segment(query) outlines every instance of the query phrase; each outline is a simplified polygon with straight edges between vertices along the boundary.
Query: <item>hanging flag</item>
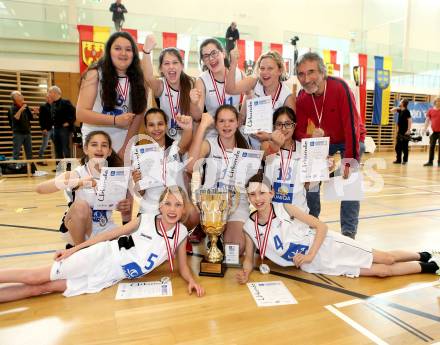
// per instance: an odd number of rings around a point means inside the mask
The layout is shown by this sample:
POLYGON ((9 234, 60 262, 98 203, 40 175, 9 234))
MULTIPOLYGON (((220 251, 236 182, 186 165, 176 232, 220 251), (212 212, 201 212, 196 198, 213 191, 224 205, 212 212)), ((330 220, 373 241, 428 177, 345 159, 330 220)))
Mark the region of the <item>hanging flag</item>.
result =
POLYGON ((392 65, 392 61, 391 57, 375 56, 375 85, 374 102, 373 111, 372 124, 381 125, 387 125, 389 122, 389 113, 390 91, 390 86, 392 65))
POLYGON ((334 76, 342 78, 343 76, 343 66, 342 55, 340 52, 333 50, 323 50, 323 59, 325 64, 327 68, 327 74, 331 76, 334 76))
POLYGON ((184 62, 184 67, 187 68, 188 64, 189 55, 191 39, 191 35, 180 34, 167 32, 163 32, 162 35, 163 43, 162 41, 162 46, 165 50, 165 48, 174 47, 178 49, 184 62))
POLYGON ((286 73, 286 76, 289 77, 293 74, 293 70, 294 66, 293 67, 294 61, 294 46, 289 43, 284 43, 283 46, 282 50, 283 54, 282 56, 284 61, 286 73))
MULTIPOLYGON (((77 25, 79 36, 79 57, 80 73, 82 73, 93 63, 99 60, 104 55, 105 45, 110 35, 111 31, 110 27, 95 26, 87 25, 77 25)), ((139 50, 142 50, 142 44, 139 43, 137 30, 131 29, 122 29, 122 31, 127 32, 132 36, 137 44, 139 50)))
POLYGON ((281 44, 275 43, 271 43, 270 46, 270 50, 273 51, 277 51, 282 57, 283 55, 283 45, 281 44))
POLYGON ((222 45, 225 50, 226 47, 226 38, 224 37, 215 37, 222 45))
POLYGON ((80 73, 82 73, 86 70, 88 66, 97 61, 104 55, 105 43, 110 35, 110 27, 103 27, 87 25, 77 25, 79 36, 79 61, 80 73))
POLYGON ((358 89, 359 93, 359 108, 358 110, 361 116, 363 123, 365 123, 366 111, 366 99, 367 69, 367 54, 350 53, 350 78, 355 84, 358 89))
POLYGON ((239 56, 238 67, 246 72, 248 69, 252 69, 258 59, 262 53, 262 42, 258 41, 246 40, 239 40, 236 42, 239 52, 239 56))

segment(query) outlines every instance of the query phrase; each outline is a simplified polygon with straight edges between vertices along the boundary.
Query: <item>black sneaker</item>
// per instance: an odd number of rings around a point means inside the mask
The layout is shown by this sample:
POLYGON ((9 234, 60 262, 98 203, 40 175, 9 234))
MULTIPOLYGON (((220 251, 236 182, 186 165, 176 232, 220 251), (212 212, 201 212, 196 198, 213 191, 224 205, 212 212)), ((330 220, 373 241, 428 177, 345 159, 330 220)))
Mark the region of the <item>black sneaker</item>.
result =
POLYGON ((396 161, 398 160, 394 161, 393 160, 393 164, 401 164, 401 161, 396 161))
POLYGON ((433 162, 428 162, 423 165, 424 166, 433 166, 433 162))

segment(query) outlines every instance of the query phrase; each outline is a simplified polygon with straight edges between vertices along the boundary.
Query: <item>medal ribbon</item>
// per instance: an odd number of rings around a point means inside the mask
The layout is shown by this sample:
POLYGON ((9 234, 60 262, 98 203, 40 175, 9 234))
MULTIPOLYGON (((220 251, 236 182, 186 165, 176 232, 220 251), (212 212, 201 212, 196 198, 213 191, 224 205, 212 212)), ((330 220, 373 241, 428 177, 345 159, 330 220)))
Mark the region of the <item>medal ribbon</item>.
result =
POLYGON ((165 152, 165 150, 163 150, 163 154, 162 169, 162 177, 164 182, 164 186, 166 186, 166 174, 167 176, 166 168, 167 158, 165 152))
POLYGON ((219 145, 223 155, 223 157, 226 162, 226 164, 229 164, 229 160, 225 149, 223 144, 219 136, 218 139, 219 145))
POLYGON ((323 100, 321 108, 321 112, 319 114, 318 111, 317 106, 315 102, 314 95, 313 93, 312 95, 312 99, 314 106, 315 110, 318 120, 319 128, 321 128, 321 122, 323 114, 324 105, 326 94, 326 90, 327 82, 325 82, 323 98, 323 100))
POLYGON ((175 256, 179 235, 180 225, 178 221, 175 226, 174 236, 173 251, 171 251, 171 247, 169 241, 165 228, 161 219, 160 218, 159 224, 162 234, 164 238, 167 250, 168 259, 169 261, 170 270, 172 273, 174 268, 173 265, 173 259, 175 256))
POLYGON ((282 150, 280 148, 280 164, 281 174, 281 178, 283 182, 287 179, 286 178, 291 160, 293 151, 293 143, 291 147, 289 150, 286 164, 284 164, 284 159, 282 150))
POLYGON ((123 89, 120 82, 118 79, 117 90, 117 91, 119 95, 123 102, 123 103, 126 101, 129 87, 130 83, 128 78, 124 78, 126 79, 125 84, 123 89))
MULTIPOLYGON (((272 98, 272 108, 274 108, 274 106, 279 97, 281 90, 282 85, 283 84, 279 83, 275 94, 274 98, 272 98)), ((266 94, 265 91, 264 93, 266 94)))
POLYGON ((177 92, 177 100, 176 107, 174 107, 174 103, 173 102, 171 93, 171 89, 167 81, 165 79, 165 85, 168 96, 169 103, 172 115, 173 120, 176 121, 176 117, 180 110, 178 107, 179 105, 180 107, 180 91, 177 92))
MULTIPOLYGON (((215 91, 216 95, 219 105, 220 106, 224 104, 225 96, 225 86, 224 84, 223 89, 222 96, 220 96, 220 93, 218 89, 217 83, 211 71, 209 71, 209 74, 211 78, 215 91)), ((226 80, 226 69, 225 72, 225 79, 223 80, 226 80)))
POLYGON ((270 231, 272 221, 273 213, 273 209, 271 206, 271 209, 264 234, 263 240, 262 244, 261 241, 259 232, 258 219, 258 211, 255 215, 255 221, 254 221, 256 236, 258 247, 258 248, 260 252, 261 261, 263 262, 267 246, 268 238, 270 231))

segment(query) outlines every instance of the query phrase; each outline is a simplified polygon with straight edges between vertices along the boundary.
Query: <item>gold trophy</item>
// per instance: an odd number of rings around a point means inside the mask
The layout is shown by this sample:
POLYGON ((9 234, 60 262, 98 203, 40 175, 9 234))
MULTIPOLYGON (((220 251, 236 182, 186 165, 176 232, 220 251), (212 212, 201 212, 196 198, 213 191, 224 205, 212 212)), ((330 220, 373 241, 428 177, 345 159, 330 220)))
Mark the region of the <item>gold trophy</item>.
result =
POLYGON ((197 203, 200 209, 202 230, 207 234, 210 243, 210 247, 204 257, 200 264, 200 270, 199 275, 204 276, 208 276, 223 277, 226 269, 226 267, 223 262, 224 254, 217 246, 217 241, 223 232, 227 221, 228 215, 233 212, 238 205, 239 201, 239 193, 237 190, 224 187, 225 188, 201 189, 197 192, 197 203))

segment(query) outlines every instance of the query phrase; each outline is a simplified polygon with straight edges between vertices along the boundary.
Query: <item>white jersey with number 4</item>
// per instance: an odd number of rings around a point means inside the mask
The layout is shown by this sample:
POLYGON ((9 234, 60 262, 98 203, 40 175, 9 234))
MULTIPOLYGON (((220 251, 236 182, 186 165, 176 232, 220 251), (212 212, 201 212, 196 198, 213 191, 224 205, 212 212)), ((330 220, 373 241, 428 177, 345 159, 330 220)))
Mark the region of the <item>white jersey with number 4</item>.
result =
MULTIPOLYGON (((353 239, 329 230, 322 244, 312 262, 300 266, 301 270, 311 273, 316 273, 332 275, 340 275, 359 276, 360 268, 371 268, 373 257, 371 248, 363 245, 353 239)), ((268 259, 280 266, 294 266, 293 257, 298 253, 306 255, 313 243, 315 238, 315 230, 298 220, 283 219, 274 213, 269 235, 265 255, 268 259)), ((245 233, 250 237, 256 246, 258 246, 256 236, 255 223, 252 217, 255 211, 247 220, 244 226, 245 233)), ((259 224, 258 228, 259 230, 260 241, 263 242, 264 235, 266 228, 266 224, 259 224)))

